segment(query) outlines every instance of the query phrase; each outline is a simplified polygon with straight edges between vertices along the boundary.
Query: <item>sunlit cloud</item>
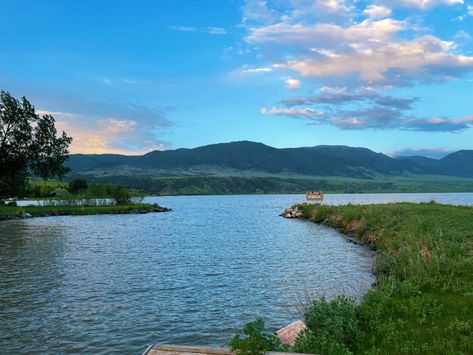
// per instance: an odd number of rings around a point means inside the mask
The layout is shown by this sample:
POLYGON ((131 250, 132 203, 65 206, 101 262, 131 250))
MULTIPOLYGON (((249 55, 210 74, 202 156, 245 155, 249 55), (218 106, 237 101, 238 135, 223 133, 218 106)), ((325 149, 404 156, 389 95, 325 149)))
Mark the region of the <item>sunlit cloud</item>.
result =
POLYGON ((273 71, 273 68, 267 67, 245 67, 241 69, 241 73, 245 74, 260 73, 268 73, 273 71))
POLYGON ((284 22, 293 22, 305 19, 309 17, 330 22, 345 21, 354 15, 357 11, 356 6, 354 6, 354 2, 349 0, 292 0, 288 1, 291 8, 292 9, 281 17, 284 22))
POLYGON ((162 141, 156 138, 153 133, 148 130, 149 127, 141 122, 132 119, 126 120, 117 118, 85 115, 69 112, 42 110, 40 109, 35 111, 40 115, 51 114, 55 119, 58 132, 64 131, 70 136, 74 138, 70 148, 71 153, 105 153, 128 154, 142 154, 154 150, 162 150, 170 147, 170 143, 162 141))
POLYGON ((456 5, 461 5, 465 2, 462 0, 384 0, 378 2, 382 3, 397 7, 407 7, 423 9, 429 9, 433 7, 443 5, 447 6, 456 5))
POLYGON ((243 65, 243 66, 230 71, 226 73, 223 77, 223 79, 229 82, 236 83, 246 83, 250 80, 255 84, 261 85, 268 80, 274 81, 270 74, 274 72, 275 68, 268 66, 261 66, 243 65))
POLYGON ((384 18, 390 16, 392 12, 391 9, 385 6, 379 5, 370 5, 362 12, 366 15, 371 18, 384 18))
MULTIPOLYGON (((461 0, 394 0, 378 1, 364 6, 348 1, 323 1, 289 0, 281 2, 287 5, 285 10, 281 10, 282 6, 272 8, 269 2, 259 2, 264 8, 265 13, 271 14, 271 21, 253 22, 247 29, 246 42, 258 49, 259 59, 266 59, 266 67, 290 77, 294 74, 298 77, 297 89, 305 83, 322 86, 318 93, 279 100, 284 107, 261 108, 262 115, 283 116, 306 119, 309 124, 331 125, 344 129, 395 129, 432 132, 458 132, 472 127, 470 112, 463 118, 433 117, 418 117, 410 112, 419 98, 390 95, 389 91, 401 87, 444 82, 473 72, 473 56, 468 52, 462 53, 458 41, 470 41, 470 33, 461 30, 449 40, 440 38, 409 14, 429 10, 439 6, 456 6, 461 9, 465 3, 461 0), (350 14, 336 18, 329 13, 350 14), (397 11, 401 8, 408 10, 403 12, 397 11)), ((288 90, 293 87, 286 82, 288 90)), ((466 3, 467 14, 470 5, 466 3)))
POLYGON ((344 27, 333 24, 318 24, 310 27, 297 24, 291 24, 281 23, 254 29, 248 37, 248 41, 261 44, 268 44, 300 46, 300 53, 305 48, 306 52, 298 57, 287 61, 283 61, 273 64, 275 68, 290 70, 306 77, 321 78, 356 75, 364 82, 392 82, 400 75, 407 80, 429 81, 473 71, 473 57, 455 53, 455 42, 445 41, 431 35, 423 35, 409 40, 396 36, 397 32, 408 29, 406 22, 390 19, 374 20, 367 20, 355 25, 344 27))
POLYGON ((289 78, 285 80, 287 90, 296 90, 300 89, 301 85, 301 83, 299 80, 291 78, 289 78))

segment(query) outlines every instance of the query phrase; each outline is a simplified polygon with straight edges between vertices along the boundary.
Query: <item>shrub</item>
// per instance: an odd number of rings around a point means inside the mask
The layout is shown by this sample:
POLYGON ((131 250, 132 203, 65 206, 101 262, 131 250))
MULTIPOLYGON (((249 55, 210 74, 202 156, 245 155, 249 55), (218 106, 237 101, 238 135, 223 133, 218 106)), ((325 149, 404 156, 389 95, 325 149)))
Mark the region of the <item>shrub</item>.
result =
POLYGON ((112 201, 113 199, 115 205, 124 205, 131 204, 132 202, 132 198, 130 192, 126 189, 122 187, 118 186, 113 190, 112 195, 112 201))
POLYGON ((329 302, 323 298, 312 303, 305 312, 305 319, 307 328, 296 341, 294 348, 296 352, 338 355, 352 354, 356 350, 358 341, 361 337, 362 333, 357 315, 357 306, 354 300, 343 297, 339 297, 329 302))
POLYGON ((75 179, 71 181, 68 186, 68 191, 72 194, 78 194, 82 192, 85 192, 88 188, 88 184, 86 180, 80 179, 75 179))
POLYGON ((277 350, 281 347, 281 343, 279 339, 276 335, 265 330, 264 322, 261 318, 257 318, 256 321, 248 323, 244 326, 243 331, 244 337, 241 337, 241 334, 237 334, 229 343, 230 349, 240 355, 253 355, 264 354, 271 350, 277 350))
POLYGON ((15 200, 0 200, 0 206, 15 207, 17 206, 17 204, 15 200))

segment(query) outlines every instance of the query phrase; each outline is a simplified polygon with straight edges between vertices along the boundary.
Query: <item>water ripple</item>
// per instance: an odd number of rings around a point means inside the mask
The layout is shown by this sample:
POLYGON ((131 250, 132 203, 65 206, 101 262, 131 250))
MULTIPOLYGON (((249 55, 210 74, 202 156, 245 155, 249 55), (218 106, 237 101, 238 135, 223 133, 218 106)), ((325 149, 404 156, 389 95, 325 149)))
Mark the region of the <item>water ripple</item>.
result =
POLYGON ((175 210, 166 214, 49 217, 35 219, 0 222, 0 353, 71 353, 75 352, 101 354, 113 352, 138 353, 154 342, 181 344, 223 346, 241 325, 263 315, 271 328, 283 326, 299 317, 296 302, 307 295, 330 295, 342 293, 358 297, 367 291, 374 279, 371 273, 372 254, 362 247, 349 243, 334 230, 303 221, 279 218, 278 214, 289 205, 301 200, 300 196, 215 196, 211 197, 167 197, 154 200, 175 210))

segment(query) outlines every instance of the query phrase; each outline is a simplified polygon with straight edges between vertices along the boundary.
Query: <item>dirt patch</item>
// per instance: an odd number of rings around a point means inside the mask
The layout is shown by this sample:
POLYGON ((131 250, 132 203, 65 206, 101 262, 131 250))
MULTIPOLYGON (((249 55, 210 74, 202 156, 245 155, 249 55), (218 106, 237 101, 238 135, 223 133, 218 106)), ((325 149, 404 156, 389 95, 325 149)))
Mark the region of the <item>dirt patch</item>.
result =
POLYGON ((430 247, 426 246, 428 245, 423 244, 420 249, 420 254, 424 260, 425 261, 429 263, 431 262, 432 257, 432 253, 430 247))
POLYGON ((354 220, 347 224, 345 228, 346 228, 346 230, 356 235, 363 235, 366 229, 366 223, 364 219, 360 219, 362 220, 354 220))

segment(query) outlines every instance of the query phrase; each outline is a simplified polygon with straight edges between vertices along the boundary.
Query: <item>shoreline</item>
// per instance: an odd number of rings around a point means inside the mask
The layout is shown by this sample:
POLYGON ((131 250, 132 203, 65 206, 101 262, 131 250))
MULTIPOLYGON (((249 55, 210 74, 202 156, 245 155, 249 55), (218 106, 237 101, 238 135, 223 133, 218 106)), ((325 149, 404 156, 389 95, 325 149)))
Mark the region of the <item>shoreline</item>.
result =
POLYGON ((473 240, 471 232, 473 228, 473 207, 444 205, 433 202, 427 203, 415 203, 401 202, 384 204, 335 206, 302 204, 295 205, 281 216, 288 218, 299 218, 334 228, 346 236, 348 241, 367 246, 376 251, 373 269, 377 282, 363 298, 356 309, 361 335, 357 344, 346 344, 353 353, 468 353, 473 350, 473 299, 471 291, 473 284, 472 264, 473 258, 473 240))
POLYGON ((173 211, 172 209, 160 206, 156 204, 131 204, 127 205, 116 205, 94 206, 0 206, 0 221, 24 219, 32 218, 58 216, 77 216, 92 215, 123 214, 141 214, 167 212, 173 211))

